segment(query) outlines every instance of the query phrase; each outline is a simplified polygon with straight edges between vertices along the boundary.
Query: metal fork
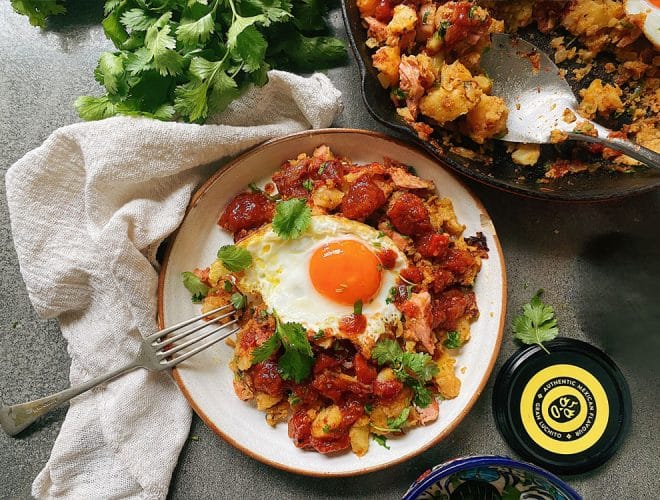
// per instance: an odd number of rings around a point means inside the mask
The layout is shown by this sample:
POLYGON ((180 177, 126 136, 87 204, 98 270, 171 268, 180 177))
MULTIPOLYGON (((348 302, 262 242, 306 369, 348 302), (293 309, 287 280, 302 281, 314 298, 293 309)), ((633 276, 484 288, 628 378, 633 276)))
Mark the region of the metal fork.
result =
POLYGON ((40 399, 10 406, 2 405, 0 409, 0 426, 10 436, 16 435, 40 417, 70 400, 74 397, 122 374, 138 368, 143 368, 153 371, 160 371, 171 368, 235 333, 239 330, 238 326, 199 345, 195 345, 212 335, 237 323, 238 317, 217 326, 216 322, 230 317, 236 312, 231 305, 222 306, 159 331, 144 338, 137 356, 133 361, 122 367, 81 384, 40 399), (201 330, 205 330, 197 335, 180 343, 174 344, 201 330), (215 314, 221 314, 210 321, 202 321, 215 314), (188 329, 184 328, 196 322, 201 322, 188 329))

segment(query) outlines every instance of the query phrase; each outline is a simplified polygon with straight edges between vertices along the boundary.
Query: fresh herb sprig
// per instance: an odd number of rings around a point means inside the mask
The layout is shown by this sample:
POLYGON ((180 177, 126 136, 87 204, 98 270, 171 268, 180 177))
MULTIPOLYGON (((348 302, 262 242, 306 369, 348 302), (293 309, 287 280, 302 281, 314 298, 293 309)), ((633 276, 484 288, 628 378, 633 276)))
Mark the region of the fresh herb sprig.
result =
POLYGON ((225 268, 231 272, 238 272, 248 268, 252 263, 252 255, 246 249, 233 245, 224 245, 217 251, 217 257, 225 268))
POLYGON ((273 230, 283 239, 297 239, 310 227, 312 214, 310 208, 304 198, 293 198, 288 200, 278 202, 276 206, 275 213, 272 223, 273 230))
POLYGON ((432 396, 426 385, 438 371, 438 367, 429 354, 421 353, 404 352, 396 341, 391 339, 381 339, 374 347, 372 351, 372 358, 376 360, 380 366, 385 364, 390 366, 394 372, 397 378, 412 389, 414 393, 413 401, 416 406, 423 408, 429 405, 432 400, 432 396))
POLYGON ((278 361, 278 368, 283 379, 287 380, 291 379, 298 383, 309 376, 314 360, 314 356, 306 334, 306 330, 300 323, 282 323, 275 313, 276 330, 269 339, 254 350, 252 354, 252 364, 256 364, 266 360, 283 345, 284 352, 278 361))
POLYGON ((512 328, 514 333, 514 337, 525 344, 537 344, 548 353, 549 352, 542 342, 550 341, 555 338, 559 332, 555 315, 554 308, 550 305, 543 303, 540 297, 544 291, 541 288, 530 301, 522 307, 523 313, 513 320, 512 328))
POLYGON ((198 276, 191 272, 187 271, 181 273, 183 283, 186 288, 191 294, 191 299, 193 303, 199 303, 208 295, 209 288, 198 276))
MULTIPOLYGON (((202 123, 212 114, 223 110, 251 84, 262 86, 268 81, 267 71, 271 68, 308 72, 345 64, 347 53, 344 43, 328 35, 330 31, 324 17, 328 11, 327 2, 313 0, 106 0, 104 9, 105 17, 101 23, 107 37, 114 43, 115 50, 101 53, 94 75, 107 92, 100 96, 81 96, 74 102, 79 114, 84 120, 96 120, 116 115, 138 115, 163 120, 179 120, 202 123)), ((32 25, 44 27, 48 16, 65 13, 63 0, 10 0, 14 10, 27 16, 32 25)))

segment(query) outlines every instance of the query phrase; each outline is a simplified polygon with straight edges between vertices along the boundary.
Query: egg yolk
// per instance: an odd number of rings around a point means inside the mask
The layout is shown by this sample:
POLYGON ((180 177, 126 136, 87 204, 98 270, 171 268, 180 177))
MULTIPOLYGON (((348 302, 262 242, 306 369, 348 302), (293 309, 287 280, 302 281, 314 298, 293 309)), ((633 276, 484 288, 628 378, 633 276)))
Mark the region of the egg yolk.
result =
POLYGON ((309 265, 309 273, 312 284, 319 293, 331 301, 346 305, 354 305, 359 299, 366 303, 379 291, 381 280, 381 267, 377 256, 363 244, 354 240, 340 240, 320 246, 312 255, 309 265))

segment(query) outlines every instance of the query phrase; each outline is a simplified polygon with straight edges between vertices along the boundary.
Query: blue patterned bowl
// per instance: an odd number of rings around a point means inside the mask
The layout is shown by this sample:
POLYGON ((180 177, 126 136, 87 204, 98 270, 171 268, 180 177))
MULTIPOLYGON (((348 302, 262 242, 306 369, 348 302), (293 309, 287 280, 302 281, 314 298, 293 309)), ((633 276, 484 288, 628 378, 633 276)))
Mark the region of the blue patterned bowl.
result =
POLYGON ((404 495, 403 500, 554 500, 581 500, 582 497, 558 477, 534 465, 504 457, 492 456, 476 456, 456 459, 436 466, 425 472, 415 481, 404 495))

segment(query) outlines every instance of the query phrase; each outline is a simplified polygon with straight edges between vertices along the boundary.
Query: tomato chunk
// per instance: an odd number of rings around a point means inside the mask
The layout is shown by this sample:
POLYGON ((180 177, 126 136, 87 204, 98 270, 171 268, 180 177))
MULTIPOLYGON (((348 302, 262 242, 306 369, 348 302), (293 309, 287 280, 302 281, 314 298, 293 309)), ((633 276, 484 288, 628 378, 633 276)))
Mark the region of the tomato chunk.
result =
POLYGON ((419 253, 426 258, 443 258, 449 249, 450 240, 447 235, 438 233, 428 233, 418 238, 415 245, 419 253))
POLYGON ((421 198, 410 193, 403 193, 393 204, 390 208, 387 214, 392 224, 398 232, 410 236, 420 236, 433 230, 430 220, 429 213, 421 198))
POLYGON ((271 359, 268 359, 255 365, 250 369, 255 389, 258 391, 274 396, 280 396, 283 394, 284 386, 283 381, 278 371, 277 362, 271 359))
POLYGON ((347 316, 342 317, 339 323, 339 330, 344 333, 348 335, 356 335, 362 333, 366 329, 367 323, 366 317, 362 314, 354 314, 354 313, 347 316))
POLYGON ((397 254, 394 250, 390 249, 385 249, 377 252, 376 254, 382 266, 386 269, 391 269, 395 266, 397 258, 397 254))
POLYGON ((218 222, 221 227, 229 231, 234 232, 241 230, 255 228, 272 221, 274 213, 274 202, 265 197, 262 193, 240 193, 231 200, 223 212, 218 222))
POLYGON ((354 360, 354 365, 356 376, 358 381, 364 384, 371 384, 375 379, 377 375, 377 371, 375 366, 371 365, 369 361, 363 356, 359 353, 356 353, 354 360))
POLYGON ((340 207, 342 213, 345 217, 356 220, 360 220, 366 218, 385 203, 386 199, 385 194, 368 176, 364 175, 349 187, 348 191, 342 200, 340 207))

